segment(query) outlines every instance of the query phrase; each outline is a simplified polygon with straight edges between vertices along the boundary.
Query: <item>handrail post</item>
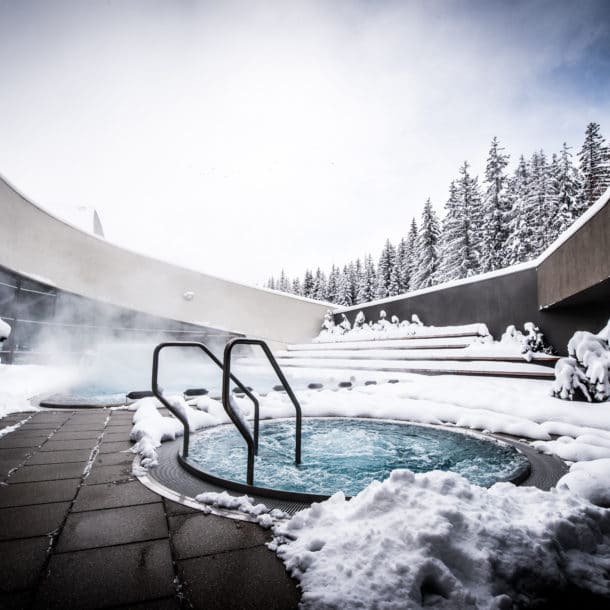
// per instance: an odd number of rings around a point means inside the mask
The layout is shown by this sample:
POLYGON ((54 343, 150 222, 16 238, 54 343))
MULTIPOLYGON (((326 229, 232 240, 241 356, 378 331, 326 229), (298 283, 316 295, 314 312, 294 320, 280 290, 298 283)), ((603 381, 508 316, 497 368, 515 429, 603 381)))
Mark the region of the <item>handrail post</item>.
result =
MULTIPOLYGON (((287 393, 295 408, 295 462, 297 465, 301 463, 301 444, 302 422, 302 413, 300 405, 294 393, 266 342, 258 339, 236 338, 229 341, 225 346, 223 362, 223 401, 225 394, 229 392, 228 378, 231 368, 231 357, 233 348, 237 345, 257 345, 262 349, 273 369, 287 393)), ((255 415, 255 429, 257 435, 258 433, 258 414, 255 415)))

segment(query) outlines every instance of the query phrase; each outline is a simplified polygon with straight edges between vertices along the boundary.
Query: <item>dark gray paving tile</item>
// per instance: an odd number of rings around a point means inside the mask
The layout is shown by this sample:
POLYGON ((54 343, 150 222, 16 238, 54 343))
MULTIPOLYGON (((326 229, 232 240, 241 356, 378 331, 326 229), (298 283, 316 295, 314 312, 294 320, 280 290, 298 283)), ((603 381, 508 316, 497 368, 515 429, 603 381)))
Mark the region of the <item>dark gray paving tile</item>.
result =
POLYGON ((40 430, 34 429, 34 430, 21 427, 14 431, 10 433, 6 436, 10 436, 13 438, 22 438, 27 439, 31 438, 46 437, 50 436, 53 432, 52 431, 47 433, 40 430))
POLYGON ((76 462, 84 463, 88 460, 91 452, 89 449, 80 449, 69 451, 64 450, 41 452, 37 452, 28 460, 27 465, 29 466, 41 464, 50 464, 76 462))
POLYGON ((101 430, 100 432, 88 430, 65 431, 62 429, 57 432, 52 437, 53 441, 64 440, 95 440, 102 434, 101 430))
POLYGON ((50 439, 41 449, 41 451, 55 451, 60 450, 64 451, 68 450, 87 449, 91 449, 96 445, 96 441, 92 439, 72 440, 56 440, 50 439))
POLYGON ((262 545, 270 539, 270 535, 256 524, 200 513, 189 514, 170 517, 169 522, 172 541, 177 557, 181 559, 262 545))
POLYGON ((71 501, 74 497, 81 481, 79 477, 78 479, 64 479, 64 480, 9 484, 8 486, 0 486, 0 507, 22 506, 54 502, 71 501))
POLYGON ((48 439, 46 436, 37 436, 31 437, 17 436, 13 433, 7 435, 0 439, 0 449, 17 448, 36 448, 48 439))
POLYGON ((61 552, 92 548, 136 542, 166 537, 168 535, 164 511, 161 503, 136 506, 75 513, 70 514, 58 541, 57 551, 61 552))
POLYGON ((125 451, 130 449, 134 444, 128 441, 120 442, 101 442, 99 452, 102 453, 111 453, 125 451))
POLYGON ((158 600, 149 600, 145 602, 116 607, 116 610, 180 610, 180 604, 176 598, 173 598, 169 598, 158 600))
POLYGON ((93 485, 101 483, 109 483, 134 479, 131 473, 132 467, 131 462, 130 462, 120 464, 103 466, 95 463, 89 475, 85 480, 85 485, 93 485))
POLYGON ((173 583, 174 575, 168 541, 160 540, 150 542, 76 552, 57 554, 52 557, 48 567, 48 574, 41 586, 34 608, 66 608, 83 609, 122 605, 169 597, 174 594, 173 583))
POLYGON ((94 463, 94 468, 95 465, 104 466, 129 463, 130 465, 133 461, 136 454, 129 452, 118 452, 114 453, 98 453, 97 457, 94 463))
POLYGON ((21 591, 23 592, 18 592, 6 594, 0 594, 0 610, 28 610, 31 606, 31 601, 33 597, 33 593, 30 591, 21 591))
POLYGON ((0 592, 4 593, 33 587, 46 558, 50 540, 47 536, 33 538, 0 542, 0 592))
POLYGON ((21 426, 20 430, 27 431, 37 432, 41 435, 48 435, 59 429, 59 426, 51 426, 48 424, 32 424, 28 422, 22 426, 21 426))
POLYGON ((78 462, 73 462, 69 463, 44 464, 34 465, 26 465, 22 467, 12 475, 8 480, 9 484, 26 482, 47 481, 66 479, 72 479, 81 477, 83 473, 83 464, 78 462))
POLYGON ((159 502, 162 498, 148 489, 138 481, 132 481, 114 484, 109 483, 103 484, 82 486, 79 491, 75 502, 72 509, 73 512, 77 512, 100 509, 112 508, 159 502))
POLYGON ((108 430, 104 433, 103 440, 105 442, 123 442, 129 440, 129 432, 109 432, 108 430))
POLYGON ((287 574, 281 561, 263 545, 257 547, 177 562, 182 575, 186 597, 192 607, 223 610, 287 610, 298 607, 299 595, 296 583, 287 574))
POLYGON ((24 459, 0 460, 0 481, 6 481, 10 473, 21 465, 24 459))
POLYGON ((67 513, 70 505, 69 501, 35 506, 23 506, 12 508, 0 508, 0 539, 5 540, 47 535, 59 528, 67 513))
POLYGON ((104 425, 88 424, 83 424, 73 425, 67 424, 63 426, 57 431, 66 432, 74 432, 91 431, 101 433, 104 429, 104 425))
POLYGON ((167 515, 171 516, 183 514, 189 514, 202 512, 187 506, 165 499, 163 499, 167 515))
POLYGON ((24 459, 31 454, 31 450, 28 448, 9 448, 5 449, 0 449, 0 460, 9 459, 24 459))

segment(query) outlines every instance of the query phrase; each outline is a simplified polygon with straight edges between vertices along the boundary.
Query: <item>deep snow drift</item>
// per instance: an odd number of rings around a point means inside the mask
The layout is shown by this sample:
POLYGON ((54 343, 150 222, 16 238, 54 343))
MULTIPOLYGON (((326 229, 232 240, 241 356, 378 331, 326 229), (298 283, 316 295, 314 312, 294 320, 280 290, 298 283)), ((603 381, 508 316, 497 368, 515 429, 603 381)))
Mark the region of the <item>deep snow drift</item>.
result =
POLYGON ((396 609, 429 607, 448 609, 469 608, 510 608, 528 606, 570 586, 610 597, 610 511, 598 508, 568 491, 546 492, 499 482, 488 490, 470 484, 457 474, 437 472, 415 475, 407 470, 395 470, 384 483, 375 482, 348 502, 340 492, 328 500, 298 513, 289 521, 275 527, 276 538, 272 544, 292 575, 299 580, 303 591, 302 607, 306 609, 371 608, 396 609))

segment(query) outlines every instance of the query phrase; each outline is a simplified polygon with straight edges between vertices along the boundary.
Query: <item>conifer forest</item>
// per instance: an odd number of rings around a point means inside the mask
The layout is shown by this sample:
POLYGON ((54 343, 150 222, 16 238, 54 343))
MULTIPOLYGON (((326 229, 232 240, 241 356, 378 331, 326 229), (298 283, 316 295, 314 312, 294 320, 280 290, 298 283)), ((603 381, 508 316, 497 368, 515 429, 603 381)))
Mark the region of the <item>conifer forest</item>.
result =
POLYGON ((543 150, 536 151, 527 159, 523 154, 517 159, 514 171, 508 172, 510 158, 496 137, 492 138, 482 178, 473 174, 471 166, 465 161, 450 184, 441 219, 430 199, 425 202, 419 219, 413 218, 397 245, 387 239, 377 260, 370 254, 325 271, 319 268, 305 271, 303 277, 290 278, 283 271, 265 284, 267 288, 346 306, 364 303, 507 267, 536 258, 610 187, 610 151, 597 122, 587 124, 583 145, 575 155, 565 142, 560 150, 549 155, 543 150))

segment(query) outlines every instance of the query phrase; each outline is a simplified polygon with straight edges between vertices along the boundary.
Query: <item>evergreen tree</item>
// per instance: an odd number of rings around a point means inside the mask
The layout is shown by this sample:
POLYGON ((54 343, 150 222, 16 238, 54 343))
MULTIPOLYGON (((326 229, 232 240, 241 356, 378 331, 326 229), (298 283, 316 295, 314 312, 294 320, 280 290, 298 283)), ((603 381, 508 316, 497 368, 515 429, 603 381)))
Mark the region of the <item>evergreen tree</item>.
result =
POLYGON ((365 257, 361 274, 358 282, 357 291, 357 303, 366 303, 372 301, 376 296, 376 284, 377 286, 375 269, 372 257, 370 254, 365 257))
POLYGON ((326 290, 326 300, 332 303, 336 303, 337 301, 338 289, 339 271, 338 267, 333 264, 331 268, 331 272, 329 273, 326 290))
POLYGON ((351 288, 348 267, 344 266, 342 271, 339 276, 337 295, 337 304, 341 306, 349 306, 353 304, 351 294, 351 288))
POLYGON ((296 295, 302 296, 302 287, 300 279, 298 277, 293 280, 292 285, 292 293, 296 295))
POLYGON ((582 178, 582 199, 584 203, 584 209, 590 207, 605 191, 610 185, 610 152, 600 131, 599 123, 590 122, 587 126, 585 134, 585 140, 578 156, 582 178))
POLYGON ((303 296, 310 298, 313 298, 314 279, 311 271, 307 269, 304 276, 303 285, 303 296))
POLYGON ((359 281, 363 271, 363 265, 359 257, 355 262, 350 263, 348 267, 349 272, 350 286, 350 291, 353 305, 358 303, 358 291, 359 281))
POLYGON ((312 298, 317 300, 324 301, 326 297, 327 286, 326 283, 326 277, 319 267, 318 267, 314 278, 312 292, 312 298))
POLYGON ((376 297, 380 299, 389 296, 389 292, 391 276, 396 260, 396 250, 388 238, 381 253, 377 270, 377 284, 376 297))
POLYGON ((582 192, 582 183, 577 169, 573 164, 570 149, 564 141, 557 163, 553 165, 552 174, 556 196, 556 208, 551 220, 551 240, 553 240, 570 226, 575 219, 583 212, 582 200, 580 196, 582 192))
POLYGON ((526 208, 530 177, 528 165, 523 155, 521 155, 517 167, 509 185, 509 236, 507 243, 505 265, 510 265, 518 263, 526 259, 528 254, 527 239, 526 208))
POLYGON ((281 271, 279 280, 277 286, 277 290, 284 292, 290 292, 290 284, 288 279, 283 269, 281 271))
POLYGON ((415 219, 413 217, 407 238, 406 258, 404 274, 404 280, 405 290, 410 290, 414 289, 413 277, 415 273, 418 258, 417 251, 418 227, 415 219))
POLYGON ((528 251, 524 260, 529 260, 541 253, 550 241, 550 232, 549 227, 551 220, 551 216, 556 207, 556 194, 552 184, 550 168, 543 150, 533 154, 530 163, 530 177, 524 210, 525 214, 525 237, 528 251))
POLYGON ((477 179, 469 176, 469 163, 465 162, 460 169, 460 177, 450 185, 450 195, 445 207, 447 211, 443 225, 443 236, 437 281, 447 281, 470 276, 478 272, 480 256, 478 248, 481 243, 481 203, 477 179))
POLYGON ((267 288, 275 290, 275 285, 276 285, 274 277, 270 277, 267 283, 267 288))
POLYGON ((508 202, 506 194, 506 179, 505 170, 508 164, 509 156, 502 153, 503 149, 499 144, 498 140, 495 136, 492 140, 486 164, 485 177, 486 190, 484 196, 482 206, 482 217, 481 271, 489 271, 501 268, 504 264, 505 255, 504 250, 508 237, 508 202))
POLYGON ((395 267, 397 271, 397 279, 399 294, 403 293, 408 291, 410 275, 410 264, 408 239, 403 237, 400 241, 396 251, 396 263, 395 267))
POLYGON ((412 278, 412 288, 415 289, 423 288, 434 285, 437 281, 437 277, 439 257, 438 253, 440 234, 440 225, 429 198, 425 204, 422 216, 421 224, 417 240, 417 260, 415 272, 412 278))

